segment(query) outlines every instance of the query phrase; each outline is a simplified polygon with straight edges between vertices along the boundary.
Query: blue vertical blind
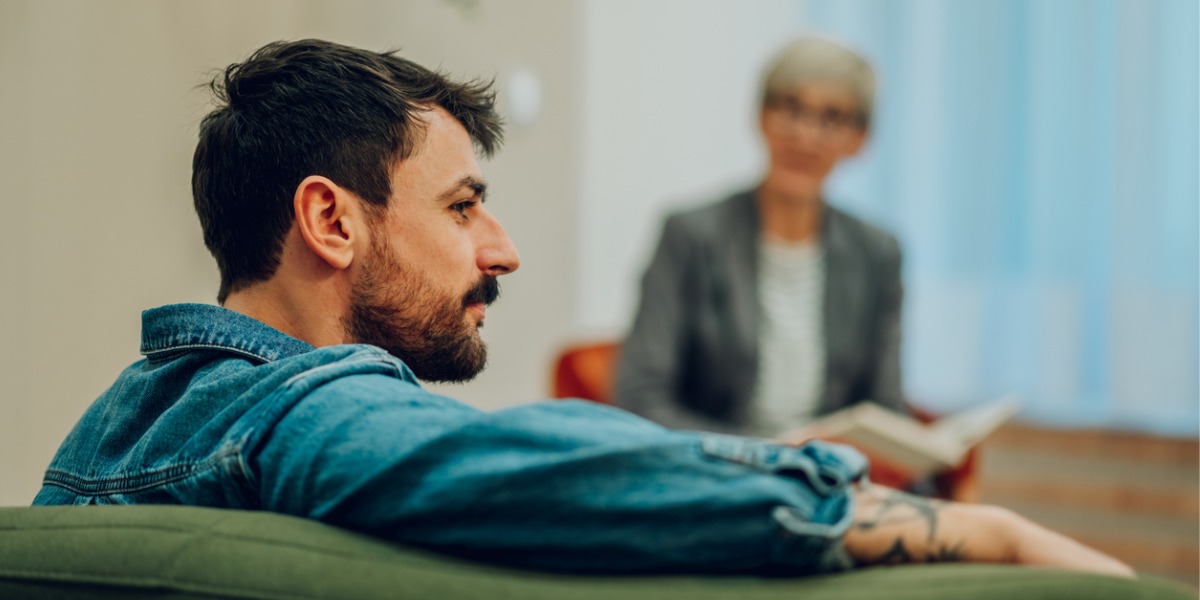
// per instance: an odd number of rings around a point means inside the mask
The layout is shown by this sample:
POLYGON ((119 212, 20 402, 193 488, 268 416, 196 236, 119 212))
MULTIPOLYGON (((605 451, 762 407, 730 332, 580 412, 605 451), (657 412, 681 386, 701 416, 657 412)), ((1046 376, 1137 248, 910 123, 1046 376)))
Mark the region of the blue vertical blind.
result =
POLYGON ((1021 394, 1027 419, 1061 425, 1116 427, 1194 436, 1200 428, 1198 265, 1200 97, 1196 0, 810 0, 806 25, 849 42, 873 59, 882 77, 871 146, 831 181, 831 199, 898 233, 905 251, 906 304, 905 355, 906 388, 916 401, 948 410, 1011 391, 1021 394))

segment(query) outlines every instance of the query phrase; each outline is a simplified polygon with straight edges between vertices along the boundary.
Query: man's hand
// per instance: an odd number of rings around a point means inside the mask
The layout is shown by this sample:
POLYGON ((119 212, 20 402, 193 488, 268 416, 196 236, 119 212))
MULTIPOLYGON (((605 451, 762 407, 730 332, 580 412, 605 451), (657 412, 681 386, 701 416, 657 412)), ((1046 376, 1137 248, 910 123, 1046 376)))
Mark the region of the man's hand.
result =
POLYGON ((1011 563, 1073 569, 1133 578, 1133 569, 1115 559, 1038 525, 1008 510, 994 506, 950 503, 918 497, 877 485, 865 484, 856 496, 853 521, 845 536, 846 549, 862 565, 955 561, 1011 563))

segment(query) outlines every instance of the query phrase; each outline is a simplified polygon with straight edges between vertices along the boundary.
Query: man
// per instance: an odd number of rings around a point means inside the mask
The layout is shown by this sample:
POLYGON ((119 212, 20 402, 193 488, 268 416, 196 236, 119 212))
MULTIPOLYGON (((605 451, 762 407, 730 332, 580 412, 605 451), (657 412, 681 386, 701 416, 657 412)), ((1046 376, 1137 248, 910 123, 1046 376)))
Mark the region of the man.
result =
POLYGON ((487 306, 499 295, 495 279, 520 265, 514 246, 483 204, 486 186, 474 152, 492 153, 502 133, 487 85, 456 83, 401 58, 314 40, 266 45, 241 64, 231 65, 213 88, 222 104, 203 120, 194 161, 193 191, 205 238, 221 270, 220 307, 176 304, 143 314, 143 359, 126 370, 73 429, 48 469, 36 504, 186 504, 281 512, 463 556, 534 568, 578 572, 822 572, 864 564, 951 559, 1047 564, 1128 575, 1127 566, 998 508, 926 503, 861 481, 865 461, 850 449, 817 443, 791 448, 748 439, 670 431, 618 410, 577 402, 535 404, 487 414, 423 390, 417 380, 467 380, 483 368, 487 352, 477 333, 487 306))

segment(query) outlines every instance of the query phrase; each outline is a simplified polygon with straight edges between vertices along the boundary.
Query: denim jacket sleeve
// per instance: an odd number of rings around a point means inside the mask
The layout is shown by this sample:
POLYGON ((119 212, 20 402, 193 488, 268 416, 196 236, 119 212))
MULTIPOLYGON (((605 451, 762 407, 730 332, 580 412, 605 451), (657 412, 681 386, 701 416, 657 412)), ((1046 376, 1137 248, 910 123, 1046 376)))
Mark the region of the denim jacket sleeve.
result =
POLYGON ((312 518, 388 539, 513 566, 573 572, 689 572, 806 573, 842 570, 852 566, 841 541, 850 520, 853 481, 865 471, 865 459, 849 448, 815 442, 795 449, 752 439, 667 430, 623 411, 580 401, 539 403, 486 413, 385 375, 365 375, 334 380, 306 395, 281 418, 251 458, 265 509, 312 518))

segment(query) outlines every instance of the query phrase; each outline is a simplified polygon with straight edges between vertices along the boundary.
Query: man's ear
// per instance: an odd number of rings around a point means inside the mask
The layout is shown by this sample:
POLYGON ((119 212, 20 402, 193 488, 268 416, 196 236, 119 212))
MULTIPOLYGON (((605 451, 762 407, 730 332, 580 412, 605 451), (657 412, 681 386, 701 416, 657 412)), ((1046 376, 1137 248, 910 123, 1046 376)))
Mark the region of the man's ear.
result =
POLYGON ((359 238, 365 235, 366 230, 362 208, 357 197, 325 177, 313 175, 306 178, 297 187, 294 198, 295 222, 303 239, 310 250, 334 269, 347 269, 354 258, 355 247, 366 240, 359 238))

